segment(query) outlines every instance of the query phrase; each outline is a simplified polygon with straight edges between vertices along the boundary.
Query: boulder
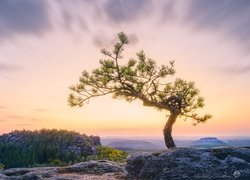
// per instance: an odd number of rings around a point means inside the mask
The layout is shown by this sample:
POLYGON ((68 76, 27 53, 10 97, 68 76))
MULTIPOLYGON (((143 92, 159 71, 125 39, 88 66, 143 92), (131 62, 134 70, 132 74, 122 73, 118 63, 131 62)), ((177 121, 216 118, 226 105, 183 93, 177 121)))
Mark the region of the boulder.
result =
POLYGON ((151 153, 147 152, 141 153, 140 152, 132 154, 127 157, 127 163, 125 168, 129 179, 197 179, 233 179, 237 178, 242 179, 250 179, 250 149, 246 148, 223 148, 207 149, 185 148, 175 148, 167 150, 151 153))

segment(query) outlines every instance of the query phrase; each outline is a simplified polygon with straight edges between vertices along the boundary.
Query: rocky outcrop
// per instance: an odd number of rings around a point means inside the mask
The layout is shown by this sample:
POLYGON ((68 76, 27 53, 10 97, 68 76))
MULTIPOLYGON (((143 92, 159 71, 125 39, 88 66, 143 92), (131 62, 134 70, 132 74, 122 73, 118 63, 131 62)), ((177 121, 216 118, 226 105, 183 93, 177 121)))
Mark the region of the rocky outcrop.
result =
POLYGON ((250 149, 246 148, 228 148, 206 149, 184 148, 175 148, 159 152, 149 153, 136 153, 132 154, 127 157, 127 164, 125 168, 130 179, 158 179, 160 180, 171 179, 236 179, 234 178, 243 179, 250 179, 250 149))
POLYGON ((38 180, 42 179, 57 180, 61 180, 66 179, 64 180, 85 179, 100 179, 98 180, 104 179, 108 180, 113 179, 122 179, 124 176, 123 171, 124 173, 124 166, 121 164, 116 163, 109 161, 87 161, 89 162, 84 162, 75 164, 71 166, 61 167, 53 167, 31 168, 14 168, 1 171, 0 172, 0 179, 13 180, 38 180))
POLYGON ((0 179, 13 180, 29 180, 31 179, 38 180, 46 178, 50 178, 54 176, 56 176, 58 169, 53 167, 48 167, 44 168, 15 168, 9 169, 2 171, 0 171, 0 179))
POLYGON ((61 151, 67 152, 71 152, 75 154, 80 155, 84 154, 89 155, 93 154, 93 150, 95 146, 100 146, 101 144, 100 137, 96 136, 88 136, 84 134, 80 134, 76 132, 72 131, 61 130, 51 129, 52 130, 47 129, 43 129, 39 131, 30 131, 26 130, 20 131, 17 130, 10 133, 1 135, 0 138, 0 144, 14 143, 15 144, 21 146, 34 146, 41 143, 50 145, 51 144, 55 144, 58 146, 61 151))
POLYGON ((63 173, 79 173, 96 174, 112 173, 117 172, 123 172, 124 168, 121 167, 121 164, 120 164, 113 162, 104 160, 100 160, 98 161, 94 161, 84 162, 72 165, 73 166, 64 167, 60 168, 58 172, 63 173))
POLYGON ((0 171, 0 180, 38 180, 42 179, 53 180, 67 180, 82 179, 86 180, 90 179, 107 180, 125 179, 150 180, 160 180, 185 179, 189 180, 198 179, 217 179, 215 180, 226 179, 228 180, 233 179, 250 179, 250 148, 226 148, 206 149, 184 148, 175 148, 167 150, 152 153, 146 152, 140 152, 128 155, 126 165, 109 161, 91 161, 78 163, 70 166, 60 167, 23 168, 16 168, 0 171))
POLYGON ((96 146, 101 146, 100 137, 96 136, 89 136, 72 131, 51 129, 43 129, 38 131, 29 131, 25 130, 21 131, 14 131, 10 133, 6 134, 0 135, 0 164, 3 164, 6 168, 25 167, 32 166, 38 164, 49 164, 54 166, 54 162, 60 162, 55 165, 63 164, 62 165, 68 164, 72 164, 72 162, 78 162, 85 159, 87 157, 96 154, 96 146))

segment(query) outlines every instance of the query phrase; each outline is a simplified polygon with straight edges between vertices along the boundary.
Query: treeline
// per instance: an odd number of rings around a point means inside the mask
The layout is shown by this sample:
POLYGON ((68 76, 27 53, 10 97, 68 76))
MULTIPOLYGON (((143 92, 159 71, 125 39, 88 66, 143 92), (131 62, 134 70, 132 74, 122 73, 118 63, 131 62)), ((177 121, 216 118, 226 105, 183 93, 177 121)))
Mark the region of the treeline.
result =
POLYGON ((89 136, 83 135, 73 131, 61 130, 54 130, 43 129, 39 131, 29 131, 25 130, 21 131, 16 131, 0 136, 0 164, 6 168, 21 167, 27 167, 45 165, 64 165, 73 163, 85 160, 89 156, 97 154, 96 147, 101 145, 99 137, 93 136, 89 136))

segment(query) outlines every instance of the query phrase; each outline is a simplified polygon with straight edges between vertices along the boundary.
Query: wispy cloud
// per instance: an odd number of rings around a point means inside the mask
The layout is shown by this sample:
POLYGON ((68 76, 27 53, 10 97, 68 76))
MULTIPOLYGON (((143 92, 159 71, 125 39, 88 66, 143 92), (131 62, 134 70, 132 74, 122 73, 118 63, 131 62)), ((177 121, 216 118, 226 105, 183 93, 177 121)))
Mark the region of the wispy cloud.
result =
POLYGON ((215 34, 221 34, 224 36, 224 40, 234 39, 240 43, 243 47, 249 51, 250 45, 250 17, 250 1, 248 0, 242 0, 238 1, 232 0, 192 0, 187 6, 187 10, 184 16, 183 21, 184 23, 198 31, 211 31, 215 34))
MULTIPOLYGON (((104 11, 105 11, 107 15, 110 20, 116 23, 127 23, 135 20, 139 17, 143 15, 144 18, 145 16, 145 9, 149 8, 152 4, 152 1, 150 0, 108 0, 104 7, 104 11)), ((150 11, 147 12, 150 13, 150 11)))
POLYGON ((50 3, 54 4, 59 11, 59 15, 61 20, 61 23, 59 23, 63 30, 64 30, 67 32, 74 34, 76 29, 79 31, 84 31, 88 29, 88 25, 85 17, 89 15, 89 10, 94 7, 97 6, 99 2, 93 1, 95 0, 89 1, 72 1, 62 0, 60 1, 50 1, 50 3))
POLYGON ((3 72, 8 72, 19 71, 23 69, 19 66, 13 65, 9 65, 5 63, 1 63, 0 61, 0 73, 3 72))
POLYGON ((35 109, 36 112, 48 112, 48 110, 46 109, 40 108, 35 109))
POLYGON ((176 19, 178 15, 176 12, 175 7, 176 9, 176 1, 168 0, 166 1, 165 2, 161 8, 160 17, 161 23, 164 22, 166 22, 170 20, 176 20, 176 19))
MULTIPOLYGON (((112 33, 112 36, 109 35, 104 33, 100 33, 96 35, 93 39, 93 43, 96 47, 100 48, 109 47, 113 46, 116 41, 116 39, 114 39, 114 35, 112 33)), ((134 45, 139 42, 137 35, 133 33, 131 34, 127 34, 129 41, 130 45, 134 45)))
POLYGON ((250 63, 249 65, 243 66, 233 66, 223 69, 223 72, 229 74, 234 74, 232 75, 239 74, 250 73, 250 63))
POLYGON ((24 118, 24 117, 17 115, 9 115, 8 118, 13 119, 23 120, 24 118))
MULTIPOLYGON (((8 121, 12 121, 20 123, 26 123, 28 124, 41 121, 41 119, 34 117, 25 116, 13 114, 9 114, 11 115, 6 116, 6 119, 8 119, 8 121)), ((6 122, 4 119, 2 122, 6 122)))
POLYGON ((26 123, 20 123, 16 125, 20 126, 30 126, 32 124, 26 123))
POLYGON ((72 15, 73 14, 68 11, 64 10, 62 10, 61 15, 62 13, 63 23, 63 28, 68 31, 70 32, 72 28, 73 22, 74 24, 74 19, 72 15))
POLYGON ((51 25, 49 15, 49 8, 48 3, 44 0, 21 0, 23 1, 17 0, 1 0, 0 3, 0 41, 4 39, 7 39, 11 37, 15 37, 16 35, 23 34, 41 35, 49 29, 51 28, 51 25))
POLYGON ((8 78, 9 80, 10 76, 9 75, 13 73, 15 73, 23 70, 23 68, 19 66, 15 65, 8 65, 10 64, 2 63, 0 61, 0 75, 1 75, 0 77, 8 78))
POLYGON ((213 0, 192 0, 188 5, 188 10, 186 15, 186 19, 188 23, 192 24, 198 28, 225 28, 229 26, 236 28, 237 28, 238 25, 243 25, 250 26, 250 25, 245 22, 249 22, 249 19, 244 15, 249 14, 250 14, 249 10, 250 6, 250 1, 246 0, 237 1, 233 0, 219 0, 221 1, 213 0), (243 17, 245 17, 245 18, 238 22, 235 20, 239 20, 243 17))
POLYGON ((35 122, 37 121, 40 121, 40 119, 35 118, 31 118, 27 120, 35 122))

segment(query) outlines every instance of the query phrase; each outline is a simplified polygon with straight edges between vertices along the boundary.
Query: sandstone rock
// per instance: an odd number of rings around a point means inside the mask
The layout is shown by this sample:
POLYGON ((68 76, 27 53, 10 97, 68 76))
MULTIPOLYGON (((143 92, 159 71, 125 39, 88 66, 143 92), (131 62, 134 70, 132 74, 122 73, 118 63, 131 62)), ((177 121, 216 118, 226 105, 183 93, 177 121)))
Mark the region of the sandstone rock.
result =
POLYGON ((9 177, 3 174, 0 174, 0 179, 3 179, 8 180, 9 178, 9 177))
POLYGON ((103 180, 130 179, 144 180, 145 179, 149 180, 153 179, 157 180, 176 179, 225 179, 250 179, 250 149, 246 148, 226 148, 206 149, 184 148, 174 148, 167 150, 151 153, 147 152, 141 153, 135 153, 128 156, 126 166, 124 171, 124 166, 125 165, 109 161, 92 161, 84 162, 64 167, 52 167, 30 168, 14 168, 0 171, 0 180, 44 180, 67 180, 82 179, 86 180, 90 179, 103 180))
POLYGON ((71 166, 65 167, 63 167, 59 169, 59 173, 74 173, 76 172, 92 174, 102 174, 106 173, 123 172, 124 170, 124 168, 123 168, 119 165, 116 163, 110 161, 106 161, 102 160, 103 161, 91 161, 78 163, 71 166))
POLYGON ((99 136, 95 136, 92 135, 88 137, 91 139, 93 145, 96 146, 100 146, 101 144, 101 140, 99 136))
POLYGON ((63 180, 86 179, 94 179, 103 180, 122 179, 119 177, 124 177, 124 166, 118 163, 113 162, 109 161, 89 161, 75 164, 70 166, 62 167, 50 167, 28 168, 14 168, 0 171, 0 180, 41 180, 45 179, 52 180, 63 180))
POLYGON ((57 168, 53 167, 42 167, 40 168, 14 168, 5 170, 1 172, 0 173, 0 179, 4 179, 3 177, 1 177, 2 176, 5 176, 5 178, 6 179, 15 180, 30 180, 30 179, 34 180, 38 180, 51 177, 57 174, 57 168))
POLYGON ((250 149, 244 148, 228 148, 206 149, 184 148, 173 148, 165 151, 152 153, 136 153, 132 154, 127 157, 127 164, 125 168, 130 179, 183 179, 232 179, 236 178, 243 179, 250 179, 250 149))

